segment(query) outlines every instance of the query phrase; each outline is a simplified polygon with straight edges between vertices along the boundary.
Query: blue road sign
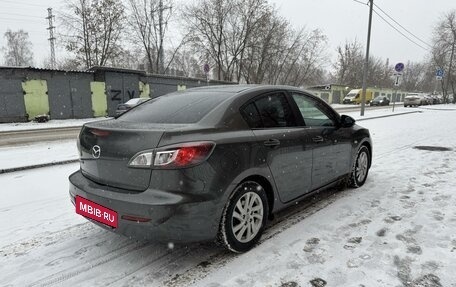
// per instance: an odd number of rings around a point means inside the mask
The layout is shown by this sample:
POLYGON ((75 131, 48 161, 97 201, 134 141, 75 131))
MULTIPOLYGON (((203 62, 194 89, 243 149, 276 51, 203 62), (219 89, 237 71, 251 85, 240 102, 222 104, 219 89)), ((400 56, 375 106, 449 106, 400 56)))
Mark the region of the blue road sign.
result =
POLYGON ((444 70, 440 68, 436 70, 436 76, 439 77, 443 77, 444 75, 444 70))
POLYGON ((404 67, 405 67, 403 63, 397 63, 395 66, 395 71, 400 73, 401 72, 403 71, 404 67))

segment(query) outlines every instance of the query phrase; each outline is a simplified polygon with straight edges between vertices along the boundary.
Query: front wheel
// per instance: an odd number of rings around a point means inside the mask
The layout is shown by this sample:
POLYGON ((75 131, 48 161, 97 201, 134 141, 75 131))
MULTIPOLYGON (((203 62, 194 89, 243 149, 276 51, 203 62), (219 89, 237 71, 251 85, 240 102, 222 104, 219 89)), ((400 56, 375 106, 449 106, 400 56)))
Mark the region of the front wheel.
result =
POLYGON ((357 153, 357 155, 354 163, 352 169, 350 176, 349 185, 352 187, 358 187, 362 186, 365 182, 366 181, 370 165, 370 162, 369 151, 367 147, 363 145, 364 146, 361 146, 357 153))
POLYGON ((250 250, 259 240, 264 229, 268 214, 268 203, 266 194, 262 186, 256 182, 252 181, 246 181, 237 186, 230 198, 224 210, 220 225, 219 236, 219 242, 228 249, 234 252, 241 253, 250 250))

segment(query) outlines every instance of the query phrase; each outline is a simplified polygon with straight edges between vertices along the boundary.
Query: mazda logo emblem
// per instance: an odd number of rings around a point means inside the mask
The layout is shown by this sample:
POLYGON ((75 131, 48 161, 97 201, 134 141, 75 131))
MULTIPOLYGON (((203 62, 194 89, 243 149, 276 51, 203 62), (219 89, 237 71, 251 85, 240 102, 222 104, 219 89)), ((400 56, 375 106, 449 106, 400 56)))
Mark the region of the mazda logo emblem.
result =
POLYGON ((92 154, 93 158, 98 159, 100 157, 101 153, 101 147, 97 145, 96 145, 92 147, 92 154))

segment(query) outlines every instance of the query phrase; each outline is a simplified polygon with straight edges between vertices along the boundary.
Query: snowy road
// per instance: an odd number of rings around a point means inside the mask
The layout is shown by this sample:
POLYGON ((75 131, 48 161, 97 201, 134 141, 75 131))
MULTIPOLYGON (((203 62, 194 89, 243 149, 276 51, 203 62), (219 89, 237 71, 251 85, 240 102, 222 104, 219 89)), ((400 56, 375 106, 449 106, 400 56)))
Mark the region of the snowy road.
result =
POLYGON ((103 230, 76 215, 68 197, 68 175, 79 167, 77 163, 0 175, 1 192, 0 213, 0 286, 262 286, 368 286, 456 286, 456 193, 456 110, 424 110, 418 113, 361 121, 360 124, 370 129, 374 143, 373 165, 366 185, 358 189, 348 189, 342 192, 327 191, 280 214, 267 231, 260 245, 246 254, 233 255, 211 244, 195 244, 187 246, 139 243, 103 230), (451 148, 451 152, 419 150, 414 146, 435 146, 451 148))

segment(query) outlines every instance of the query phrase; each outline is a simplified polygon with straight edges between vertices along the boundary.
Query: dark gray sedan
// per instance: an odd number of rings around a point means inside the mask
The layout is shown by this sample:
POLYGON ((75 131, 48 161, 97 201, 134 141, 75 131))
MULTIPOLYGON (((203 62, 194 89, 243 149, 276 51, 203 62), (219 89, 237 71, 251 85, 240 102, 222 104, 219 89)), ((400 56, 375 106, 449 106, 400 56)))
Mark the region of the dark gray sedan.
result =
POLYGON ((385 96, 377 96, 371 101, 370 106, 383 106, 388 105, 390 104, 390 100, 385 96))
POLYGON ((358 187, 365 183, 371 163, 372 145, 368 130, 357 125, 352 117, 340 115, 322 100, 299 89, 286 86, 229 85, 191 89, 162 96, 144 103, 113 119, 84 124, 79 136, 80 169, 70 176, 70 195, 77 213, 114 232, 138 239, 180 242, 216 240, 233 252, 249 251, 259 239, 270 215, 322 189, 338 185, 358 187))

